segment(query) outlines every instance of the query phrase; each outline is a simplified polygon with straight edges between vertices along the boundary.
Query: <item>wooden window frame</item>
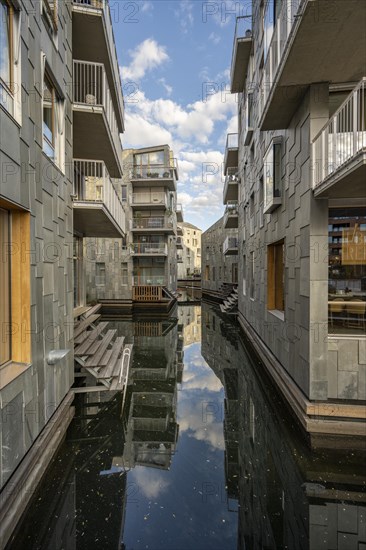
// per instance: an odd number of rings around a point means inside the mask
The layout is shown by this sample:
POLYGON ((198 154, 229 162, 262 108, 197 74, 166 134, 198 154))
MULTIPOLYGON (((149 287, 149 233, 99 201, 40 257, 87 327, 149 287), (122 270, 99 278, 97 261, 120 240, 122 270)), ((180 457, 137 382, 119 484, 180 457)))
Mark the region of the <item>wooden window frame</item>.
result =
POLYGON ((10 360, 3 364, 0 369, 12 364, 30 365, 32 360, 31 353, 31 284, 30 261, 29 251, 31 250, 30 231, 30 212, 19 210, 12 204, 4 200, 0 200, 0 207, 10 212, 10 239, 11 243, 10 258, 10 319, 11 327, 10 360))

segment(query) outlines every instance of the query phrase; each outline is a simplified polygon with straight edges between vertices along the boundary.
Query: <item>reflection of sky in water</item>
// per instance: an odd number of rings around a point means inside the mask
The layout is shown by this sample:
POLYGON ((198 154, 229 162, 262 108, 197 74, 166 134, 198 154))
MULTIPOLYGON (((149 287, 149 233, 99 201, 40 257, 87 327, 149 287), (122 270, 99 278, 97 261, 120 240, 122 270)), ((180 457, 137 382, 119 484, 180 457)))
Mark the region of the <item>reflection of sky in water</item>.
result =
POLYGON ((236 548, 237 534, 237 515, 229 512, 226 502, 224 466, 223 408, 224 392, 221 383, 200 355, 200 344, 193 344, 184 349, 184 370, 182 388, 178 395, 178 404, 177 419, 179 426, 179 437, 176 451, 169 471, 137 466, 128 473, 128 493, 125 526, 123 539, 127 550, 147 548, 155 550, 162 549, 176 550, 185 549, 199 550, 203 549, 220 550, 236 548))

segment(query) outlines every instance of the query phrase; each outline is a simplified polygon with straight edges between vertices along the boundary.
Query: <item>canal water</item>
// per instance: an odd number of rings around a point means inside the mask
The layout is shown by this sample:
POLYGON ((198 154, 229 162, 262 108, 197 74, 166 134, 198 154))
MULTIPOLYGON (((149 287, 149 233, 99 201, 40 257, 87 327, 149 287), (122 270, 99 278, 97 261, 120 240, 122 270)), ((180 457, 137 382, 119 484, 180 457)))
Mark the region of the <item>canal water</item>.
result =
POLYGON ((8 547, 14 549, 87 550, 100 549, 200 550, 263 549, 362 550, 366 548, 365 467, 363 454, 332 449, 310 453, 297 426, 292 423, 287 411, 265 376, 261 365, 252 354, 236 325, 211 306, 179 306, 168 321, 113 322, 121 334, 134 344, 134 356, 126 399, 123 404, 121 394, 102 392, 78 395, 75 402, 76 412, 65 439, 8 547))

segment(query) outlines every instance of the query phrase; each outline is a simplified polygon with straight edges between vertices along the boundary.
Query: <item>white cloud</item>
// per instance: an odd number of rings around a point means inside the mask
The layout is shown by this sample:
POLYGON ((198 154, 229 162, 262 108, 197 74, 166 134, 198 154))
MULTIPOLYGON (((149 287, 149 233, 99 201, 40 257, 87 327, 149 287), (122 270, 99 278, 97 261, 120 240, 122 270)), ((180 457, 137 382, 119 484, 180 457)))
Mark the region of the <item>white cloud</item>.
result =
MULTIPOLYGON (((134 480, 138 484, 138 488, 148 499, 156 498, 163 492, 167 490, 170 484, 167 479, 164 478, 164 473, 150 468, 141 468, 137 467, 132 471, 134 480)), ((161 460, 161 464, 165 464, 166 460, 165 455, 167 453, 159 455, 159 450, 157 450, 156 460, 158 464, 161 460)), ((152 451, 147 452, 147 458, 151 460, 152 451)))
POLYGON ((146 73, 158 67, 168 61, 169 57, 164 46, 160 45, 152 38, 148 38, 138 45, 135 50, 129 52, 131 59, 130 65, 121 68, 122 80, 133 80, 131 81, 139 80, 144 77, 146 73))
POLYGON ((187 31, 193 26, 194 22, 193 7, 193 3, 189 0, 180 0, 178 7, 174 12, 175 16, 179 21, 180 27, 183 34, 189 33, 187 31))
POLYGON ((211 40, 216 46, 221 40, 221 36, 214 32, 211 32, 211 33, 208 38, 209 38, 210 42, 211 40))
POLYGON ((141 12, 144 13, 148 13, 152 11, 153 9, 153 4, 150 0, 147 0, 143 1, 140 7, 141 12))
POLYGON ((161 144, 170 144, 173 142, 173 138, 170 132, 156 123, 152 123, 144 119, 143 117, 136 114, 126 114, 126 125, 127 131, 123 141, 128 141, 128 146, 133 147, 146 147, 161 144))
POLYGON ((170 96, 171 95, 173 91, 173 87, 168 84, 167 83, 165 78, 162 78, 157 81, 162 84, 162 85, 166 91, 168 96, 170 96))

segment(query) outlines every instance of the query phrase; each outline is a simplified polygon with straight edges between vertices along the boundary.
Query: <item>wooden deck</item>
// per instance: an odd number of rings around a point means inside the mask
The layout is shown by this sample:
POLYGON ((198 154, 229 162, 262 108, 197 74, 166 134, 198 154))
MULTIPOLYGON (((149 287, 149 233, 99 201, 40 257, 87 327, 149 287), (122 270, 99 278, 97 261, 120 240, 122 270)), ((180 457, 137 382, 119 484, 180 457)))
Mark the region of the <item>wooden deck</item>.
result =
POLYGON ((133 344, 124 345, 124 336, 117 336, 116 329, 108 330, 108 322, 98 322, 101 316, 98 312, 102 306, 98 305, 90 308, 80 308, 74 315, 76 319, 74 330, 74 352, 76 375, 79 378, 88 373, 94 377, 96 385, 92 387, 82 388, 75 388, 75 392, 106 390, 123 391, 125 396, 127 387, 130 364, 132 358, 133 344))

